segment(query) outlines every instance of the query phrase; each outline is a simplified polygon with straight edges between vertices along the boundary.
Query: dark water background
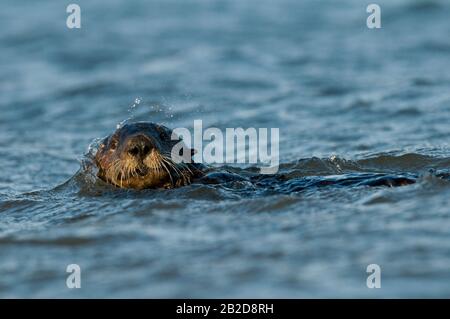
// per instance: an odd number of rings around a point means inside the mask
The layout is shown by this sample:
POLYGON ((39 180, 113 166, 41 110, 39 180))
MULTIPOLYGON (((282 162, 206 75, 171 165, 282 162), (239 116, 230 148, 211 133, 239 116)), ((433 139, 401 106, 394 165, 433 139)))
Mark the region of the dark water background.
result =
POLYGON ((369 30, 366 26, 366 1, 264 1, 118 1, 76 1, 82 9, 82 29, 70 30, 65 26, 67 1, 2 1, 0 18, 0 297, 450 297, 450 184, 425 172, 430 168, 442 170, 450 169, 450 62, 450 3, 446 1, 376 1, 382 8, 382 30, 369 30), (398 188, 336 187, 267 195, 252 189, 251 185, 195 185, 173 190, 136 192, 115 190, 96 185, 80 170, 80 161, 93 139, 108 135, 124 119, 160 122, 171 127, 192 127, 194 119, 202 119, 205 126, 228 127, 280 127, 281 170, 293 184, 305 177, 361 173, 365 172, 422 174, 418 184, 398 188), (66 265, 78 263, 82 270, 82 289, 66 288, 66 265), (366 288, 366 265, 378 263, 382 270, 382 289, 366 288))

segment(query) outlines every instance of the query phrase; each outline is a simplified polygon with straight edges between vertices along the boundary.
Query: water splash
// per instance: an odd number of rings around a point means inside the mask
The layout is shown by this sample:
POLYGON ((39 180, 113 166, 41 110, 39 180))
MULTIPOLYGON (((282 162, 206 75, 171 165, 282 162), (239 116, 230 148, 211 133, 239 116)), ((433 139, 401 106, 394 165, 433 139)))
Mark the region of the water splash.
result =
POLYGON ((142 98, 140 97, 136 97, 133 103, 129 106, 128 110, 129 116, 124 120, 120 122, 116 125, 116 129, 118 129, 122 127, 127 123, 131 121, 135 118, 135 111, 137 107, 141 104, 142 100, 142 98))
POLYGON ((164 97, 162 103, 156 102, 148 103, 150 102, 144 102, 141 97, 137 97, 128 109, 128 117, 116 125, 116 130, 122 127, 126 124, 134 121, 141 120, 147 121, 151 118, 154 121, 162 124, 166 124, 172 120, 173 120, 175 116, 173 112, 174 108, 164 97), (140 110, 144 110, 144 113, 138 111, 138 107, 140 107, 140 110))

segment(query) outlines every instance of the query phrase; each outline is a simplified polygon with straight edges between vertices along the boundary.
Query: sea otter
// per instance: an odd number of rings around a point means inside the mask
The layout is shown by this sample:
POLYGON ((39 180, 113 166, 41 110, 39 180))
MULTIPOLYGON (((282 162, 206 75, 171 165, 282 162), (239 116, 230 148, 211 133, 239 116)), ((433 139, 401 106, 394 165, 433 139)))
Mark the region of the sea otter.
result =
MULTIPOLYGON (((99 148, 95 156, 95 163, 99 170, 98 177, 104 181, 121 188, 143 189, 150 188, 172 188, 190 184, 192 179, 201 175, 200 164, 180 162, 172 160, 171 152, 174 145, 182 141, 178 138, 173 138, 171 130, 164 126, 148 122, 137 122, 123 125, 100 143, 99 148)), ((192 158, 194 151, 184 146, 180 152, 189 152, 188 157, 192 158)), ((184 159, 187 154, 180 154, 184 159)))
POLYGON ((121 188, 137 189, 160 188, 172 188, 189 185, 194 181, 205 184, 223 184, 237 182, 248 182, 258 188, 278 190, 291 193, 313 188, 352 186, 369 186, 373 187, 382 186, 394 187, 412 184, 416 182, 417 176, 406 174, 397 175, 378 173, 354 173, 331 177, 321 176, 305 177, 298 179, 290 179, 284 174, 266 175, 246 172, 245 176, 241 174, 232 173, 226 170, 209 170, 206 166, 191 161, 195 151, 187 147, 180 138, 173 134, 172 130, 164 126, 148 122, 138 122, 123 125, 101 142, 97 151, 94 162, 98 168, 98 176, 101 180, 121 188), (184 161, 172 159, 172 150, 179 142, 183 145, 180 156, 184 161))

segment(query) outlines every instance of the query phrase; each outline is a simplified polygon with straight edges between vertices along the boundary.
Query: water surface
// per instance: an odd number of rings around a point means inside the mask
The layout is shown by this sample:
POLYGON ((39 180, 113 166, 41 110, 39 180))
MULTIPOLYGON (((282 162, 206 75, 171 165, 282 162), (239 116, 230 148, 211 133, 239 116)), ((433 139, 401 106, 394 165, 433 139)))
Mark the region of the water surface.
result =
MULTIPOLYGON (((444 171, 450 168, 450 91, 449 61, 450 4, 446 1, 378 1, 382 8, 382 30, 367 30, 365 4, 360 1, 213 1, 77 1, 82 10, 82 29, 66 29, 66 3, 3 0, 0 15, 0 211, 0 297, 450 297, 450 183, 427 172, 431 169, 444 171), (196 185, 172 190, 125 191, 98 184, 80 168, 83 157, 92 141, 108 134, 125 119, 159 122, 170 127, 192 127, 194 119, 202 119, 205 127, 280 127, 280 173, 287 175, 287 182, 271 193, 248 184, 196 185), (335 175, 370 173, 421 175, 417 184, 396 188, 374 187, 330 187, 283 191, 306 178, 330 178, 335 175), (66 265, 78 263, 82 270, 82 289, 66 288, 66 265), (382 289, 368 289, 366 267, 374 262, 382 268, 382 289)), ((230 169, 245 173, 245 164, 230 169)))

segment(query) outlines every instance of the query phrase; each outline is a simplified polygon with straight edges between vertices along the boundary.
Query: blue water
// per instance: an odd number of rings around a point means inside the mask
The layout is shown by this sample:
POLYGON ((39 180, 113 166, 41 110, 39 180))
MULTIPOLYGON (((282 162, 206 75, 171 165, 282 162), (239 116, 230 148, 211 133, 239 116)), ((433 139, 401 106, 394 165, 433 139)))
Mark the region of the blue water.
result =
POLYGON ((450 169, 450 72, 450 3, 446 1, 376 1, 382 8, 382 29, 372 31, 366 27, 366 2, 354 0, 259 1, 166 1, 75 1, 81 7, 82 29, 66 28, 66 2, 2 0, 0 16, 0 297, 450 297, 450 183, 427 172, 431 168, 442 172, 450 169), (172 190, 125 191, 99 186, 80 165, 93 140, 108 135, 122 120, 159 122, 170 127, 192 127, 194 119, 202 119, 205 127, 280 127, 280 171, 293 184, 304 178, 332 178, 336 175, 372 173, 420 175, 418 183, 398 188, 376 187, 334 187, 287 192, 260 193, 249 185, 194 185, 172 190), (66 266, 74 263, 81 266, 81 289, 66 288, 66 266), (378 263, 382 272, 380 289, 368 289, 366 266, 378 263))

